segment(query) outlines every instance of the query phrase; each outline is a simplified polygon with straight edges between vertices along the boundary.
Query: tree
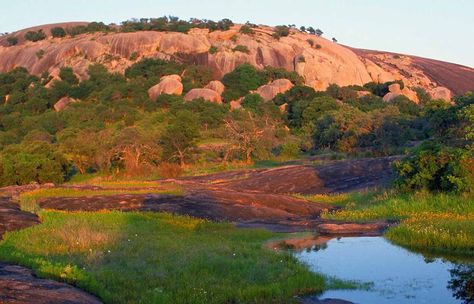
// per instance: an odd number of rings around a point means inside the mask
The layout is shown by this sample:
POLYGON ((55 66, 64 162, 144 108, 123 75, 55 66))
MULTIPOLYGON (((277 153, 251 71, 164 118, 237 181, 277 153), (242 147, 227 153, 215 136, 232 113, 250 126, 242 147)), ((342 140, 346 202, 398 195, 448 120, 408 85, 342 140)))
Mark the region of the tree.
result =
POLYGON ((224 100, 228 101, 235 100, 239 98, 248 94, 250 90, 255 90, 260 86, 266 83, 266 79, 264 75, 260 72, 253 66, 249 64, 244 64, 239 66, 233 71, 227 74, 223 77, 222 81, 225 86, 225 90, 223 94, 224 100))
POLYGON ((189 158, 191 152, 196 146, 196 141, 199 137, 199 126, 195 115, 191 112, 185 110, 178 113, 171 120, 161 136, 160 141, 163 148, 163 158, 168 161, 178 161, 182 167, 184 167, 187 159, 189 158))
POLYGON ((74 73, 72 68, 70 67, 62 67, 60 70, 59 77, 64 81, 70 85, 76 85, 79 83, 79 79, 77 77, 74 73))
POLYGON ((73 130, 64 130, 58 137, 60 148, 64 155, 76 168, 81 174, 85 174, 87 169, 96 167, 96 156, 99 152, 99 146, 101 145, 96 143, 97 135, 94 130, 84 130, 80 131, 72 129, 73 130))
POLYGON ((53 27, 50 31, 52 36, 56 38, 61 38, 66 36, 66 31, 61 27, 53 27))
POLYGON ((333 36, 332 40, 335 44, 336 43, 339 41, 334 37, 333 36))
POLYGON ((301 32, 306 32, 307 30, 305 26, 301 26, 300 29, 301 32))
POLYGON ((275 128, 274 124, 270 116, 258 117, 253 112, 240 112, 241 117, 233 117, 229 116, 224 119, 225 131, 226 137, 229 143, 226 149, 224 156, 223 161, 227 162, 233 153, 241 153, 248 164, 252 163, 252 156, 260 152, 268 152, 271 148, 273 137, 274 139, 275 128))
POLYGON ((61 153, 58 152, 53 145, 43 141, 36 141, 19 145, 13 145, 6 148, 0 156, 0 185, 18 185, 27 184, 32 182, 45 183, 51 182, 56 183, 60 183, 64 181, 68 171, 68 165, 66 160, 61 153))
POLYGON ((322 36, 324 33, 321 29, 317 28, 319 29, 316 29, 314 33, 318 36, 322 36))

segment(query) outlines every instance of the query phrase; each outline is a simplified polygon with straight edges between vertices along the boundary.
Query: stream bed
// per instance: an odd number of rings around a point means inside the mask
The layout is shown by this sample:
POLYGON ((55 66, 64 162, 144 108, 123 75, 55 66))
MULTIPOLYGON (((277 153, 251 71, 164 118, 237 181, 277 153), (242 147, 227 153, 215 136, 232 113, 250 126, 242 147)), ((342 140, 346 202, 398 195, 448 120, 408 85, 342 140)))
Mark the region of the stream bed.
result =
POLYGON ((296 258, 309 266, 311 270, 324 274, 330 277, 363 283, 371 283, 369 289, 345 290, 328 290, 317 298, 321 299, 335 298, 362 304, 399 304, 412 303, 469 304, 474 303, 474 261, 465 261, 461 263, 452 262, 441 258, 426 258, 422 255, 392 244, 382 237, 344 237, 330 240, 325 245, 317 245, 304 250, 295 252, 296 258))

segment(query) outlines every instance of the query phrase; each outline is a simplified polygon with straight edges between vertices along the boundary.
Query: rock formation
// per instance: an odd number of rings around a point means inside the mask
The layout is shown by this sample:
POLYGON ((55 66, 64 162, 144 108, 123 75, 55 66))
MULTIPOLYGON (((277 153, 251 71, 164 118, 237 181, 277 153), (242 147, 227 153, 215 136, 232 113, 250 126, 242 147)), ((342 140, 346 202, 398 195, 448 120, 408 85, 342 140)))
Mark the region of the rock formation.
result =
POLYGON ((215 91, 220 95, 222 95, 225 89, 225 87, 223 83, 217 80, 211 82, 205 86, 205 88, 210 89, 215 91))
POLYGON ((389 93, 386 94, 383 98, 384 101, 388 102, 392 100, 401 95, 403 95, 415 102, 418 103, 419 101, 417 94, 413 91, 405 87, 401 90, 400 84, 396 83, 389 85, 389 93))
POLYGON ((284 79, 277 79, 271 83, 260 87, 255 91, 266 101, 271 101, 274 97, 280 93, 284 93, 293 87, 293 85, 290 80, 284 79))
POLYGON ((158 96, 162 94, 175 95, 181 95, 183 91, 183 85, 181 82, 181 77, 178 75, 166 75, 168 76, 163 76, 158 84, 152 87, 148 90, 148 94, 151 100, 156 100, 158 96))
POLYGON ((190 101, 201 98, 203 99, 211 102, 222 103, 222 99, 220 95, 215 91, 210 89, 203 88, 201 89, 193 89, 188 92, 184 97, 185 101, 190 101))
POLYGON ((54 109, 57 113, 58 112, 66 108, 69 104, 73 103, 78 102, 78 100, 65 96, 58 100, 54 105, 54 109))
MULTIPOLYGON (((219 79, 240 64, 248 63, 260 68, 267 66, 278 67, 297 72, 304 78, 305 84, 322 91, 330 84, 334 83, 341 86, 352 85, 362 85, 371 81, 380 82, 402 80, 408 89, 422 87, 433 95, 446 97, 452 94, 462 94, 469 90, 474 90, 474 69, 458 65, 412 56, 356 49, 332 42, 324 38, 297 31, 293 29, 288 37, 282 37, 279 41, 272 37, 273 29, 264 25, 254 29, 255 34, 247 35, 239 33, 240 25, 236 25, 229 30, 210 32, 206 29, 192 29, 187 33, 144 31, 125 33, 99 33, 85 34, 74 37, 55 38, 49 37, 44 40, 32 43, 21 38, 16 46, 8 46, 7 36, 0 37, 0 72, 4 72, 20 66, 26 68, 32 73, 38 75, 45 71, 55 76, 61 67, 70 65, 81 79, 87 78, 87 69, 90 63, 101 63, 111 71, 122 72, 135 61, 129 58, 134 53, 143 58, 177 59, 208 66, 214 72, 214 76, 219 79), (237 44, 248 48, 248 53, 232 51, 237 44), (44 55, 40 58, 36 55, 40 50, 44 55), (215 48, 217 52, 209 53, 211 47, 215 48)), ((48 34, 52 25, 35 27, 35 31, 41 28, 48 34)), ((12 34, 21 37, 29 29, 12 34)), ((412 92, 401 92, 406 95, 412 92)))

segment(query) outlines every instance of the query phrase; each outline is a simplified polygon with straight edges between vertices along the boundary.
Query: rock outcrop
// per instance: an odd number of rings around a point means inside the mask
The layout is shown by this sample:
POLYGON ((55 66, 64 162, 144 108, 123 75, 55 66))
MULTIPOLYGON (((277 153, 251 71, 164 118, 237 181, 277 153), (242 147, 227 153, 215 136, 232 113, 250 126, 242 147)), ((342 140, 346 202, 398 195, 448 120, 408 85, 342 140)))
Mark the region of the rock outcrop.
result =
POLYGON ((178 75, 166 75, 168 76, 163 76, 158 84, 150 88, 148 91, 149 98, 154 101, 156 100, 158 96, 162 94, 175 95, 181 95, 183 91, 183 85, 181 82, 181 77, 178 75))
POLYGON ((216 80, 212 81, 204 87, 207 89, 210 89, 215 91, 220 95, 222 95, 225 89, 225 88, 224 84, 221 81, 216 80))
POLYGON ((442 99, 446 101, 450 101, 452 97, 452 92, 448 89, 444 87, 436 87, 438 88, 431 89, 429 92, 429 93, 433 99, 442 99))
POLYGON ((270 101, 271 100, 277 95, 281 93, 284 93, 293 87, 293 85, 290 80, 284 79, 277 79, 271 83, 260 87, 255 91, 266 101, 270 101))
MULTIPOLYGON (((144 31, 128 33, 99 33, 85 34, 74 37, 56 38, 48 37, 44 40, 32 43, 21 38, 16 46, 8 46, 7 36, 0 37, 0 72, 8 71, 16 67, 26 67, 31 73, 39 75, 45 71, 57 76, 59 68, 70 65, 81 80, 87 78, 87 68, 92 63, 101 63, 114 72, 122 72, 135 61, 129 58, 134 53, 143 58, 176 59, 209 66, 217 80, 240 64, 248 63, 260 68, 272 66, 298 72, 304 79, 305 83, 317 90, 323 90, 333 83, 343 86, 352 85, 362 85, 371 81, 382 82, 402 80, 408 89, 421 87, 428 91, 434 88, 445 87, 444 96, 448 96, 447 91, 457 94, 462 94, 469 90, 474 90, 474 69, 458 65, 412 56, 356 49, 332 42, 324 38, 292 30, 289 36, 276 41, 272 36, 273 28, 264 26, 255 27, 253 36, 239 33, 240 26, 236 25, 227 31, 218 31, 210 32, 206 29, 192 29, 187 33, 144 31), (247 47, 248 53, 230 51, 238 45, 247 47), (40 59, 36 54, 40 51, 44 54, 40 59), (211 47, 215 48, 217 52, 209 53, 211 47)), ((50 25, 35 28, 35 30, 43 28, 45 33, 49 33, 50 25)), ((22 38, 27 29, 13 34, 22 38)), ((413 98, 410 92, 404 92, 409 98, 413 98)), ((212 86, 212 90, 221 90, 212 86)))
POLYGON ((401 90, 400 84, 396 83, 389 85, 389 93, 386 94, 383 98, 383 100, 387 102, 391 101, 397 97, 403 95, 415 102, 418 103, 419 101, 417 94, 413 91, 406 87, 402 88, 401 90))
POLYGON ((53 106, 55 111, 58 112, 65 109, 69 104, 78 102, 78 100, 72 98, 67 96, 65 96, 58 100, 53 106))
POLYGON ((185 101, 191 101, 193 100, 202 98, 203 99, 211 102, 222 103, 222 99, 220 95, 215 91, 210 89, 203 88, 201 89, 193 89, 188 92, 184 97, 185 101))

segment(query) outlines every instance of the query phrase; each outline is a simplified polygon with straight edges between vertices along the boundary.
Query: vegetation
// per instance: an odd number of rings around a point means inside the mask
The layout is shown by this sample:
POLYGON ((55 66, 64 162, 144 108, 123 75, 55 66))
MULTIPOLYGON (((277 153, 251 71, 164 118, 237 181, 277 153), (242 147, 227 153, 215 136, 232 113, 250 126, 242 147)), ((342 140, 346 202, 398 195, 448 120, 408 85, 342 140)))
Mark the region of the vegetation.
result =
POLYGON ((233 51, 236 52, 240 52, 248 54, 250 52, 247 46, 242 45, 238 45, 234 47, 233 51))
POLYGON ((7 41, 10 46, 14 46, 14 45, 18 44, 18 38, 15 36, 9 36, 8 38, 7 36, 7 41))
POLYGON ((67 34, 63 27, 53 27, 50 31, 52 36, 55 38, 61 38, 66 36, 67 34))
POLYGON ((35 42, 42 40, 44 40, 46 37, 45 33, 40 29, 41 30, 35 31, 28 31, 24 36, 25 39, 30 41, 35 42))
POLYGON ((38 275, 71 283, 98 296, 106 303, 129 303, 133 302, 160 303, 229 303, 234 302, 271 303, 286 303, 293 300, 294 295, 320 292, 325 286, 324 279, 308 270, 289 254, 274 252, 262 247, 263 242, 275 237, 274 233, 262 230, 239 230, 228 224, 212 223, 197 219, 164 214, 111 212, 107 213, 73 213, 41 212, 42 224, 19 232, 7 233, 4 240, 0 245, 0 256, 2 260, 21 264, 33 268, 38 275))
POLYGON ((326 213, 324 217, 332 219, 347 221, 357 221, 392 220, 401 221, 399 225, 389 229, 385 235, 390 240, 400 245, 423 252, 456 254, 458 255, 473 256, 474 248, 474 197, 470 194, 445 194, 441 193, 433 194, 425 192, 407 194, 387 193, 366 196, 362 199, 348 197, 333 199, 337 202, 342 202, 347 209, 331 213, 326 213))
POLYGON ((290 33, 290 27, 289 27, 285 25, 279 25, 274 28, 273 37, 278 40, 279 39, 282 37, 287 37, 290 33))

